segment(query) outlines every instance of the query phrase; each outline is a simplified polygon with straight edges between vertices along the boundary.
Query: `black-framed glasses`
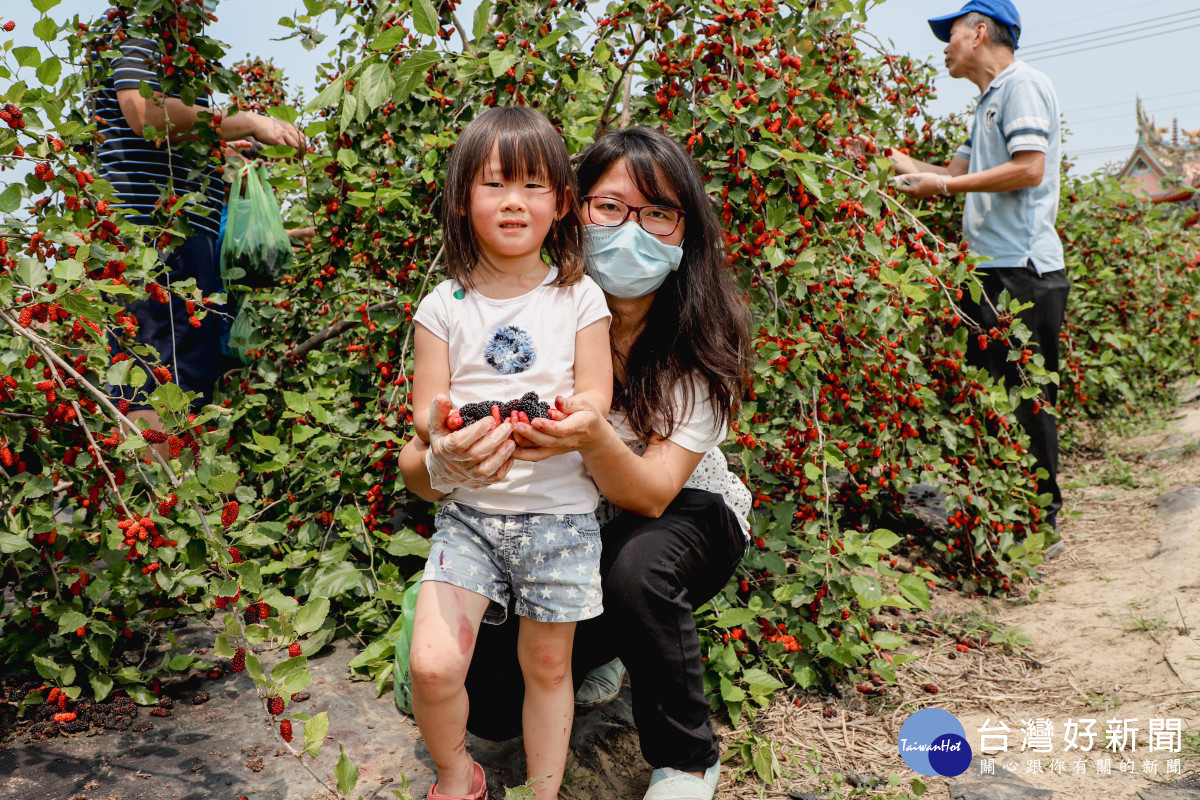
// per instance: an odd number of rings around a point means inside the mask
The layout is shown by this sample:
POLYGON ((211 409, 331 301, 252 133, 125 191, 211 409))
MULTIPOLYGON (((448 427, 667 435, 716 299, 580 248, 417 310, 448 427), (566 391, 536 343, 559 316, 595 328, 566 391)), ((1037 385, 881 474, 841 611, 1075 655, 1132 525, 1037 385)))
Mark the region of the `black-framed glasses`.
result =
POLYGON ((657 205, 633 206, 615 198, 604 196, 585 196, 583 199, 590 222, 599 226, 614 227, 621 225, 633 214, 637 222, 646 232, 660 236, 671 235, 677 228, 685 213, 677 208, 657 205))

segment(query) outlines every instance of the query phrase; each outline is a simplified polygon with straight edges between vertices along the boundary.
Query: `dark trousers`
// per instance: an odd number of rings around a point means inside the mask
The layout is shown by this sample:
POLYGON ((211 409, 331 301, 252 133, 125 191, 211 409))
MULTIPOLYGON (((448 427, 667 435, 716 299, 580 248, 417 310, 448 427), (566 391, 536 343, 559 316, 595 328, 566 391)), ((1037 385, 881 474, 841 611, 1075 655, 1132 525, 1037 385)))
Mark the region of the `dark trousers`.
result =
MULTIPOLYGON (((965 291, 962 307, 967 315, 981 324, 986 332, 998 324, 995 306, 1006 289, 1014 301, 1034 304, 1018 315, 1032 336, 1027 347, 1043 356, 1046 370, 1058 373, 1060 366, 1060 337, 1070 285, 1064 270, 1038 275, 1033 265, 1022 268, 981 269, 977 274, 990 303, 975 304, 965 291)), ((1047 412, 1034 413, 1034 404, 1038 398, 1021 401, 1016 411, 1016 419, 1030 437, 1030 449, 1038 467, 1048 472, 1048 478, 1038 481, 1038 493, 1049 493, 1052 499, 1046 510, 1046 522, 1055 526, 1057 514, 1062 506, 1062 497, 1057 478, 1059 459, 1057 421, 1047 412)), ((1022 384, 1017 363, 1007 360, 1008 349, 994 343, 985 350, 979 347, 976 335, 968 338, 967 362, 987 370, 993 379, 1011 389, 1022 384)), ((1050 382, 1041 387, 1050 403, 1057 406, 1058 385, 1050 382)))
MULTIPOLYGON (((160 363, 171 370, 174 381, 182 390, 200 393, 199 405, 211 401, 213 390, 224 366, 220 345, 221 327, 219 314, 209 312, 198 327, 191 327, 185 301, 172 294, 168 304, 146 297, 129 303, 126 310, 138 320, 137 344, 149 345, 155 349, 160 361, 134 353, 129 353, 148 376, 141 389, 145 396, 157 386, 150 374, 152 368, 160 363)), ((164 261, 169 270, 165 280, 171 286, 190 278, 206 297, 223 291, 214 237, 211 233, 196 233, 165 256, 164 261)), ((133 400, 133 387, 110 387, 115 396, 133 400)), ((114 353, 120 349, 117 340, 111 339, 114 353)), ((133 408, 148 408, 145 403, 134 402, 133 408)))
MULTIPOLYGON (((644 758, 654 767, 700 772, 718 761, 720 743, 712 728, 710 706, 704 690, 700 643, 693 612, 725 587, 744 552, 746 543, 736 518, 718 494, 685 488, 657 520, 625 513, 603 527, 601 571, 605 611, 600 617, 580 623, 576 630, 572 669, 577 688, 589 670, 619 656, 630 674, 633 712, 644 758)), ((470 700, 469 731, 490 740, 519 735, 524 688, 516 655, 517 623, 513 615, 501 626, 482 625, 466 685, 470 700)))

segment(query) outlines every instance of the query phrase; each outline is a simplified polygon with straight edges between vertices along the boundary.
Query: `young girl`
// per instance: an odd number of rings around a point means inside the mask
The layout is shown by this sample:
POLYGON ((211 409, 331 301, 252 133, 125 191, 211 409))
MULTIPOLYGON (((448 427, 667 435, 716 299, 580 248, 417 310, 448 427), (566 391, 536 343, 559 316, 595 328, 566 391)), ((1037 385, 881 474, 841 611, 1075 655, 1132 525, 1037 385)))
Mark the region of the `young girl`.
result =
MULTIPOLYGON (((531 391, 552 407, 557 397, 575 396, 607 409, 611 401, 612 375, 608 333, 609 313, 602 290, 585 274, 576 182, 563 141, 544 116, 524 107, 492 108, 473 121, 458 138, 449 165, 442 211, 448 279, 423 300, 416 314, 414 408, 423 409, 444 393, 469 418, 467 405, 515 402, 531 391)), ((556 799, 565 766, 573 712, 573 689, 570 664, 575 623, 601 614, 599 527, 594 514, 598 495, 578 453, 569 453, 537 463, 516 462, 501 480, 482 487, 434 474, 435 488, 448 494, 436 519, 437 529, 418 596, 410 661, 414 714, 439 775, 428 798, 487 798, 484 771, 464 750, 468 705, 464 684, 480 622, 502 623, 511 605, 520 619, 518 656, 528 690, 522 712, 527 766, 538 800, 556 799)), ((513 424, 495 412, 472 423, 466 436, 510 436, 513 424)), ((418 437, 428 442, 432 431, 421 413, 414 419, 418 437)))

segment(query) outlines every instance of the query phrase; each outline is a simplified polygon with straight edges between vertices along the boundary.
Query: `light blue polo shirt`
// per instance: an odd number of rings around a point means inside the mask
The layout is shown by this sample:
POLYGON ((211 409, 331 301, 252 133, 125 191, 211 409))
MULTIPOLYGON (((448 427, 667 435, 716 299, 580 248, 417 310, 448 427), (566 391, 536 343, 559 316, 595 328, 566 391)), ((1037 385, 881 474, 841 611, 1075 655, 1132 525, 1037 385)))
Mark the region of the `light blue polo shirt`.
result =
POLYGON ((1064 269, 1063 250, 1055 226, 1059 203, 1061 156, 1060 114, 1056 92, 1047 76, 1018 60, 996 76, 980 98, 968 139, 955 155, 969 160, 969 172, 975 173, 1008 163, 1016 152, 1032 150, 1046 153, 1044 176, 1041 185, 1008 192, 967 192, 963 220, 964 237, 974 252, 992 258, 983 268, 1025 267, 1031 261, 1040 275, 1064 269))

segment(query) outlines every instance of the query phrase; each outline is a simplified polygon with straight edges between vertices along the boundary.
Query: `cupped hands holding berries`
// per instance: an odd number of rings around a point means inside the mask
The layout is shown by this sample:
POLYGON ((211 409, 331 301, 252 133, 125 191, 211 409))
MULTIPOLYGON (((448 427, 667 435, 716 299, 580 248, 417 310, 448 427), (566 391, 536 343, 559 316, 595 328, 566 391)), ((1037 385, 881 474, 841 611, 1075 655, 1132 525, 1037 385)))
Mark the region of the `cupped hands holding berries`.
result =
POLYGON ((429 411, 429 445, 425 458, 431 488, 443 492, 449 492, 456 488, 482 488, 503 479, 511 467, 516 444, 512 439, 513 423, 504 419, 498 425, 493 417, 488 416, 458 430, 452 430, 448 420, 453 408, 449 397, 439 394, 434 398, 429 411))
POLYGON ((601 410, 581 397, 557 398, 555 408, 550 411, 551 419, 537 418, 527 422, 519 422, 514 425, 514 438, 520 444, 514 452, 514 458, 526 461, 540 461, 549 457, 566 453, 587 451, 605 442, 620 447, 624 446, 601 410))

